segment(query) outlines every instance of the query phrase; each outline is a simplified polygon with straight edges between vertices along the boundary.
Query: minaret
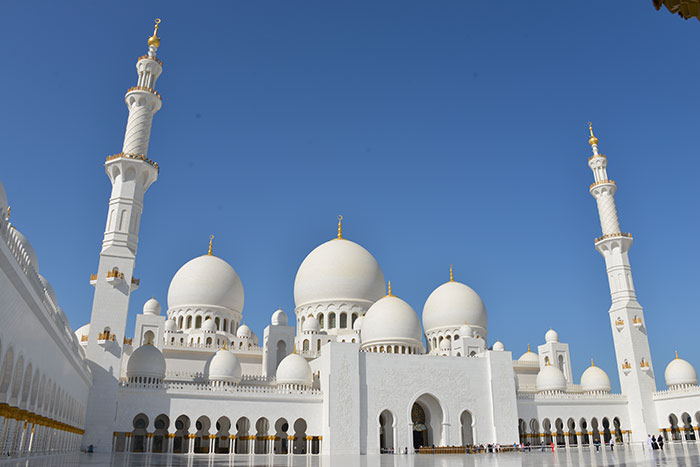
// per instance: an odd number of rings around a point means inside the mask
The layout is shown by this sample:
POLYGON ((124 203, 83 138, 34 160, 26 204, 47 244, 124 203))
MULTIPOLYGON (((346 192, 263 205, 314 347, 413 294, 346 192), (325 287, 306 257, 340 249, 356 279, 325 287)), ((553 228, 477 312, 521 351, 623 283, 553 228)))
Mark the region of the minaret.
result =
POLYGON ((622 393, 627 396, 632 436, 632 441, 641 442, 646 440, 648 434, 657 433, 658 425, 652 394, 657 391, 642 306, 638 303, 633 283, 629 255, 629 251, 634 239, 630 234, 621 232, 614 197, 617 188, 615 182, 607 178, 607 157, 598 152, 598 140, 593 133, 592 126, 589 122, 590 137, 589 142, 592 148, 593 154, 587 162, 594 175, 594 182, 590 187, 590 193, 596 199, 603 235, 595 240, 595 247, 605 259, 612 301, 609 313, 613 336, 622 393))
POLYGON ((93 445, 98 452, 111 452, 113 430, 112 423, 118 406, 116 401, 130 294, 140 283, 133 275, 144 195, 149 186, 158 179, 158 165, 147 157, 152 118, 161 107, 161 97, 154 89, 156 81, 162 71, 162 62, 156 58, 156 52, 160 44, 157 34, 160 20, 156 19, 153 35, 148 40, 148 53, 137 60, 138 85, 127 90, 125 98, 129 113, 122 152, 108 157, 105 164, 106 172, 112 184, 107 220, 97 273, 91 276, 91 283, 95 286, 95 290, 86 352, 93 375, 93 384, 88 401, 85 434, 82 441, 84 446, 93 445))

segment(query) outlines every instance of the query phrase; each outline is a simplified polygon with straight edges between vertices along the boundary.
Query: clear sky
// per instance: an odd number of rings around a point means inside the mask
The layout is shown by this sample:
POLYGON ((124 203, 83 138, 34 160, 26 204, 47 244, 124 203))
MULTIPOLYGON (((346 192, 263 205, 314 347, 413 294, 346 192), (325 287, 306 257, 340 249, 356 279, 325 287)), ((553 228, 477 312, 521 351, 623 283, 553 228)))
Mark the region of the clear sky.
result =
POLYGON ((131 336, 135 315, 152 295, 166 307, 168 283, 181 264, 206 252, 209 234, 215 234, 214 252, 238 270, 246 290, 244 319, 259 336, 278 305, 292 316, 295 272, 307 253, 336 234, 336 215, 343 214, 345 237, 363 245, 377 258, 395 294, 407 300, 420 315, 429 292, 448 279, 449 263, 455 263, 455 278, 473 287, 485 301, 489 316, 489 345, 499 338, 516 358, 530 345, 541 344, 550 325, 570 344, 576 381, 592 356, 619 388, 608 311, 610 300, 604 262, 592 244, 601 231, 594 199, 587 192, 591 182, 587 122, 592 119, 612 178, 618 182, 617 202, 622 228, 636 236, 630 256, 639 300, 644 307, 658 384, 663 387, 663 370, 675 351, 698 367, 697 334, 700 324, 697 296, 700 253, 698 131, 699 23, 654 10, 651 0, 611 5, 609 1, 470 2, 462 1, 341 2, 284 0, 245 2, 2 2, 0 6, 3 106, 0 116, 0 176, 12 206, 12 223, 30 238, 39 257, 41 273, 51 281, 74 329, 89 321, 93 294, 88 275, 96 270, 111 188, 102 166, 107 155, 120 152, 127 114, 122 95, 136 83, 135 60, 144 54, 155 16, 162 18, 160 55, 165 69, 157 85, 164 104, 154 121, 149 156, 161 165, 160 177, 146 195, 135 275, 142 285, 132 296, 127 329, 131 336))

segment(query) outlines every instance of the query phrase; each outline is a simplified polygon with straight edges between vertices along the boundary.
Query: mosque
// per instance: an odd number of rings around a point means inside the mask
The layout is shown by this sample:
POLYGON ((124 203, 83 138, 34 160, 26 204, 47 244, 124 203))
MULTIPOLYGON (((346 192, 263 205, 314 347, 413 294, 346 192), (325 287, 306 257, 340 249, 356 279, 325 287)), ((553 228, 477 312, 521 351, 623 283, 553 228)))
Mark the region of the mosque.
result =
POLYGON ((452 276, 426 298, 421 319, 412 306, 393 293, 372 253, 343 235, 341 217, 334 238, 320 244, 301 261, 295 280, 293 321, 283 310, 275 310, 260 337, 244 323, 244 287, 234 268, 212 250, 183 264, 170 281, 165 312, 156 299, 147 300, 131 334, 126 329, 130 295, 140 284, 134 273, 140 223, 147 189, 158 179, 159 166, 147 156, 152 120, 162 105, 155 84, 162 72, 157 24, 145 54, 137 59, 138 83, 127 90, 125 98, 129 113, 122 151, 106 158, 105 169, 112 187, 98 269, 89 279, 95 289, 91 321, 73 332, 50 284, 40 273, 39 261, 29 241, 10 220, 9 200, 0 184, 0 250, 0 315, 5 325, 0 328, 0 450, 13 456, 93 448, 97 451, 306 455, 327 454, 371 454, 432 446, 553 442, 562 447, 591 446, 596 442, 638 443, 654 433, 679 442, 694 442, 700 435, 700 389, 695 368, 677 356, 664 368, 666 390, 658 390, 642 307, 636 299, 629 257, 633 237, 621 231, 614 199, 617 186, 607 175, 607 163, 591 127, 588 164, 595 178, 589 189, 597 204, 602 231, 594 246, 604 259, 611 293, 610 321, 621 393, 612 393, 609 375, 593 364, 575 379, 568 346, 552 328, 544 334, 544 343, 516 357, 499 341, 489 340, 487 311, 478 293, 452 276))

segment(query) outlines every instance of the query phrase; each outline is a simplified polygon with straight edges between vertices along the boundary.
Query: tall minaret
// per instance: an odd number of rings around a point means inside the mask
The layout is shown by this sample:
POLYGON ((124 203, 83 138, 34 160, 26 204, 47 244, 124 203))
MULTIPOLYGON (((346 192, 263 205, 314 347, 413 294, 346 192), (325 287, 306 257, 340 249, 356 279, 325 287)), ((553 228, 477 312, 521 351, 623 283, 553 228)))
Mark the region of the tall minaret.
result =
POLYGON ((93 375, 93 384, 88 401, 85 434, 83 438, 83 446, 93 445, 98 452, 110 452, 113 433, 112 422, 115 418, 117 407, 116 397, 121 369, 121 360, 130 295, 140 282, 132 276, 137 251, 139 227, 145 192, 158 176, 159 166, 147 157, 147 153, 153 116, 161 107, 161 97, 154 89, 156 81, 162 71, 162 62, 155 57, 160 41, 157 35, 160 20, 156 19, 153 35, 148 40, 148 53, 138 59, 136 66, 138 74, 138 85, 127 90, 125 98, 129 113, 122 152, 108 157, 105 165, 107 174, 112 184, 107 220, 97 274, 91 276, 91 282, 95 287, 95 291, 86 353, 93 375))
POLYGON ((603 235, 595 240, 595 247, 605 259, 612 301, 609 313, 614 341, 622 393, 628 397, 629 418, 633 441, 643 442, 647 439, 647 435, 657 433, 658 425, 652 394, 656 389, 656 385, 642 306, 638 303, 633 283, 629 255, 629 250, 633 242, 631 234, 621 232, 614 197, 617 188, 615 182, 607 178, 607 157, 598 152, 598 140, 593 133, 592 126, 589 122, 590 137, 589 142, 594 153, 587 162, 594 175, 594 182, 590 187, 590 192, 597 203, 603 235))

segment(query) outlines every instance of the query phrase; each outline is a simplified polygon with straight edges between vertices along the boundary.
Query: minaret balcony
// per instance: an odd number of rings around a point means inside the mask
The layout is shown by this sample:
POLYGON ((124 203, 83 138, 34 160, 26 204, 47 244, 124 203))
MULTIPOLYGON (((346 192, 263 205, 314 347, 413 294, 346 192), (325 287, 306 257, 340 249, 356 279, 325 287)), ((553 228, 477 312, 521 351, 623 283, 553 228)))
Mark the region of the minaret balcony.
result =
POLYGON ((640 368, 642 371, 649 372, 651 369, 648 361, 646 361, 642 358, 641 362, 640 363, 640 368))
POLYGON ((625 375, 629 374, 631 372, 632 368, 631 364, 626 360, 621 365, 623 371, 625 375))
POLYGON ((120 283, 124 280, 124 273, 120 272, 116 267, 109 271, 107 273, 107 283, 108 283, 114 286, 118 285, 120 283))
POLYGON ((98 338, 97 342, 99 346, 106 347, 110 345, 113 345, 116 341, 115 335, 111 333, 108 331, 101 333, 98 334, 98 338))
POLYGON ((641 328, 643 324, 642 319, 636 316, 635 315, 632 321, 633 325, 633 326, 637 328, 641 328))
POLYGON ((97 282, 97 274, 90 274, 90 285, 95 286, 97 282))
POLYGON ((595 239, 594 242, 597 243, 603 240, 613 238, 619 238, 621 237, 632 238, 632 235, 629 233, 625 233, 620 232, 616 233, 606 234, 595 239))
POLYGON ((162 97, 161 96, 158 92, 151 88, 143 86, 133 86, 127 90, 127 95, 131 92, 138 91, 146 92, 151 94, 155 96, 160 100, 162 101, 162 97))
POLYGON ((140 279, 139 279, 132 277, 131 280, 131 291, 134 291, 138 289, 140 285, 140 279))
POLYGON ((595 154, 588 158, 588 161, 590 161, 594 159, 599 158, 607 159, 606 155, 600 154, 595 154))
POLYGON ((590 185, 589 189, 591 189, 597 186, 606 184, 613 185, 617 186, 616 185, 615 181, 611 180, 602 180, 595 182, 590 185))
POLYGON ((615 320, 615 326, 618 331, 621 331, 624 327, 625 321, 619 318, 615 320))
POLYGON ((106 158, 106 162, 109 162, 118 159, 122 158, 138 160, 144 161, 153 167, 159 172, 159 166, 157 162, 155 162, 144 155, 140 154, 124 153, 120 153, 111 155, 106 158))

